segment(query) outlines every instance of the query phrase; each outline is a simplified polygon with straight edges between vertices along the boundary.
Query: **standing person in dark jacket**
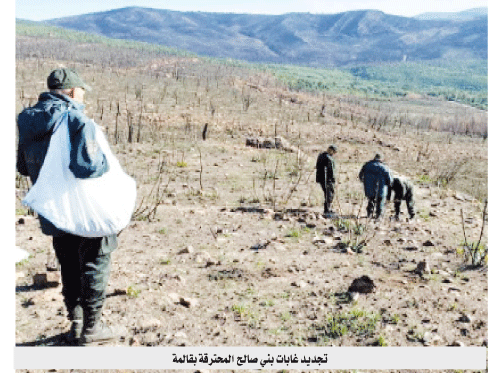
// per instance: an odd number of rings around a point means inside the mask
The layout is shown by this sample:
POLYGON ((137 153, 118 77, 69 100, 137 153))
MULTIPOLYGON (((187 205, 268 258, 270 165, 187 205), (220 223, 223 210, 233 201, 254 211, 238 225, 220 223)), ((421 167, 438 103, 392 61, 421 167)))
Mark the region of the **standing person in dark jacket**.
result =
POLYGON ((367 212, 367 217, 371 217, 373 213, 374 208, 376 209, 375 218, 378 219, 383 216, 388 190, 392 183, 392 177, 390 169, 383 163, 381 155, 377 153, 374 158, 374 159, 364 164, 359 174, 360 181, 363 182, 365 195, 368 199, 367 212))
MULTIPOLYGON (((70 169, 77 178, 97 178, 104 174, 109 167, 105 156, 96 142, 95 133, 95 123, 84 114, 84 94, 89 88, 74 70, 62 68, 51 72, 47 80, 49 91, 41 94, 35 106, 24 109, 19 115, 17 121, 19 137, 17 160, 17 169, 21 175, 29 176, 33 184, 37 181, 38 176, 46 155, 55 124, 63 113, 68 112, 68 123, 70 147, 70 169)), ((114 339, 120 336, 119 330, 105 325, 101 320, 101 316, 110 272, 111 254, 117 247, 117 235, 94 238, 79 237, 60 230, 42 216, 39 216, 42 232, 53 237, 53 247, 61 268, 62 293, 71 323, 71 328, 67 336, 68 343, 84 345, 114 339)))
POLYGON ((401 203, 404 200, 406 204, 408 212, 411 220, 415 216, 414 205, 414 189, 413 185, 410 180, 405 177, 397 175, 394 175, 392 185, 388 193, 387 200, 390 200, 391 196, 391 193, 394 193, 394 200, 395 214, 394 218, 399 221, 399 218, 401 203))
POLYGON ((316 182, 319 183, 323 190, 324 194, 324 212, 325 216, 329 217, 332 213, 331 208, 331 204, 334 198, 335 190, 335 162, 333 155, 337 153, 337 147, 334 145, 330 145, 327 150, 327 151, 320 154, 317 159, 316 168, 316 182))

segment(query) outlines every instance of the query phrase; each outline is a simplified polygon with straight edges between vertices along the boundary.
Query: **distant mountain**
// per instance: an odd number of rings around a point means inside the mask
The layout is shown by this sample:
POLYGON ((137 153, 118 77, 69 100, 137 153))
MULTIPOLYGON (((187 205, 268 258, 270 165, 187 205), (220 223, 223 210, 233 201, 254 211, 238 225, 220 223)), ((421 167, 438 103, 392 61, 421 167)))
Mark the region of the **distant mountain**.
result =
POLYGON ((460 12, 454 12, 428 13, 424 13, 414 17, 421 20, 443 20, 464 21, 468 21, 488 16, 488 10, 485 6, 481 8, 475 8, 460 12))
POLYGON ((406 60, 425 60, 445 58, 487 58, 487 15, 465 21, 449 20, 426 20, 390 15, 374 10, 353 11, 331 15, 303 13, 292 13, 281 15, 266 15, 194 12, 184 12, 136 7, 129 7, 121 9, 50 20, 46 23, 66 28, 103 35, 108 37, 149 42, 186 50, 207 56, 239 59, 255 62, 295 63, 313 66, 339 66, 360 63, 371 63, 406 60))

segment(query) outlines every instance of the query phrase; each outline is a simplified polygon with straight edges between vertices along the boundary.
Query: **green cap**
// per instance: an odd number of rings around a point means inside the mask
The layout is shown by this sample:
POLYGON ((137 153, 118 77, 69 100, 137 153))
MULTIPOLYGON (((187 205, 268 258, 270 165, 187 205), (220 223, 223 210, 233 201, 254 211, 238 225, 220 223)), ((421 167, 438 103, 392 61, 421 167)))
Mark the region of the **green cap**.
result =
POLYGON ((75 70, 67 68, 60 68, 52 71, 47 79, 47 84, 49 89, 69 89, 79 87, 89 91, 92 89, 87 85, 86 85, 75 70))

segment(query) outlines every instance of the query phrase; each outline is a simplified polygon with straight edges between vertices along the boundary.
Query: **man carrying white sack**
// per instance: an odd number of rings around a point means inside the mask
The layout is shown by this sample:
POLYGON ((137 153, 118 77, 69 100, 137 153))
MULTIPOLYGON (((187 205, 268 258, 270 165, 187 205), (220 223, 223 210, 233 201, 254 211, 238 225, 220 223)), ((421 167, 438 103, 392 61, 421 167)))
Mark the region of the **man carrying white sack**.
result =
MULTIPOLYGON (((68 112, 68 126, 70 142, 70 161, 69 168, 75 177, 81 179, 98 178, 109 170, 108 161, 96 141, 95 124, 84 113, 84 94, 89 88, 74 70, 63 68, 52 71, 47 80, 49 91, 41 94, 35 106, 24 109, 17 118, 19 137, 17 160, 17 169, 22 175, 29 176, 34 185, 43 164, 54 128, 63 113, 68 112)), ((53 237, 53 247, 61 267, 62 291, 71 324, 71 328, 67 336, 68 342, 72 344, 87 345, 94 342, 103 342, 119 338, 124 335, 124 330, 107 326, 101 321, 102 309, 106 294, 106 289, 110 272, 111 254, 117 247, 117 234, 101 237, 82 237, 67 233, 55 227, 50 221, 39 215, 42 232, 53 237)))

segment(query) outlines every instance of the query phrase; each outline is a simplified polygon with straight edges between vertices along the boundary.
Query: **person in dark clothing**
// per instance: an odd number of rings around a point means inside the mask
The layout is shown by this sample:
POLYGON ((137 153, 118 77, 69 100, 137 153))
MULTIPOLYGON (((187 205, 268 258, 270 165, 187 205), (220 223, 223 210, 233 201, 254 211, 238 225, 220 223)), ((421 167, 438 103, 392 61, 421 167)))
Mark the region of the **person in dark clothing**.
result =
MULTIPOLYGON (((35 185, 46 155, 54 127, 61 115, 68 112, 68 125, 70 141, 70 161, 69 168, 77 178, 96 178, 102 176, 109 168, 106 158, 96 141, 95 134, 95 123, 84 114, 84 94, 89 88, 74 70, 63 68, 52 71, 47 80, 49 91, 41 94, 35 106, 26 108, 18 115, 17 121, 19 137, 16 167, 19 173, 30 178, 35 185)), ((123 334, 123 330, 109 327, 101 321, 101 317, 110 270, 111 254, 117 247, 117 235, 103 237, 89 238, 76 236, 60 230, 44 217, 39 215, 42 233, 53 237, 53 247, 61 269, 62 292, 71 325, 67 338, 69 343, 85 345, 94 342, 101 342, 117 338, 123 334)))
POLYGON ((324 214, 328 216, 332 214, 331 207, 332 202, 334 198, 335 192, 335 162, 333 155, 337 153, 337 147, 334 145, 330 145, 325 153, 324 151, 318 156, 316 164, 316 182, 320 184, 324 194, 324 214))
POLYGON ((394 196, 394 202, 395 214, 394 219, 399 220, 400 211, 401 203, 404 200, 406 203, 408 213, 411 219, 413 219, 415 215, 414 204, 414 189, 413 185, 410 180, 402 176, 394 175, 392 185, 388 192, 387 200, 389 201, 393 192, 394 196))
POLYGON ((383 163, 381 155, 377 153, 374 158, 374 159, 364 164, 359 174, 360 181, 363 182, 365 195, 368 199, 367 212, 367 217, 372 217, 373 211, 375 208, 375 218, 378 219, 382 217, 385 209, 385 201, 387 197, 389 187, 392 185, 392 177, 390 169, 383 163))

